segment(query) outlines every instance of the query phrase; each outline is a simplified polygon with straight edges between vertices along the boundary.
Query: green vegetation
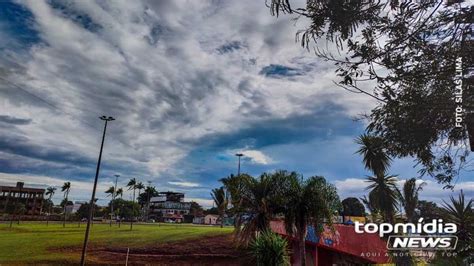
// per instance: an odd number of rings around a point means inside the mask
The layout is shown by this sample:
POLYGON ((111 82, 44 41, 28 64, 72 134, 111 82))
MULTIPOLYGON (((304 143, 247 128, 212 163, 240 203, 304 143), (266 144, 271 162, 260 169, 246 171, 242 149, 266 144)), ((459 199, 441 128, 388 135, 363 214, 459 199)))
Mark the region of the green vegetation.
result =
MULTIPOLYGON (((25 263, 54 262, 58 263, 65 262, 79 262, 81 246, 84 238, 85 225, 84 224, 79 228, 77 223, 67 224, 64 229, 60 223, 50 223, 48 227, 43 223, 22 223, 10 229, 8 224, 0 224, 0 264, 5 263, 25 263)), ((233 228, 225 228, 189 225, 182 224, 178 225, 164 224, 135 224, 133 232, 124 227, 120 228, 116 226, 109 227, 109 224, 94 224, 91 228, 91 233, 89 251, 95 247, 119 247, 123 248, 132 247, 145 247, 162 243, 222 234, 230 233, 233 228)))
POLYGON ((255 258, 257 265, 264 266, 283 266, 290 265, 290 260, 288 246, 287 241, 280 236, 270 231, 266 231, 262 233, 251 243, 250 248, 251 255, 255 258))

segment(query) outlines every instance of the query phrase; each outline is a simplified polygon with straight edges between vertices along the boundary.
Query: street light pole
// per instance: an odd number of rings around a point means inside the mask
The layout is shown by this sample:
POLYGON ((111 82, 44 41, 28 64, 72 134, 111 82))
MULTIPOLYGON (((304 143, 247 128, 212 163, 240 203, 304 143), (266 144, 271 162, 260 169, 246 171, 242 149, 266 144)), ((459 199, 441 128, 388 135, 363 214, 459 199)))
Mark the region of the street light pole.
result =
POLYGON ((90 202, 89 211, 89 217, 87 221, 87 226, 86 228, 84 241, 81 258, 81 265, 84 266, 85 264, 85 259, 88 241, 90 230, 91 221, 93 217, 93 204, 94 204, 97 185, 99 172, 100 168, 102 154, 104 143, 106 132, 107 126, 107 122, 115 120, 113 117, 109 117, 103 116, 99 118, 104 121, 105 121, 102 139, 99 156, 96 171, 94 182, 93 189, 90 202))
POLYGON ((242 153, 238 153, 234 155, 238 157, 238 171, 237 176, 240 176, 240 168, 241 158, 243 155, 242 153))

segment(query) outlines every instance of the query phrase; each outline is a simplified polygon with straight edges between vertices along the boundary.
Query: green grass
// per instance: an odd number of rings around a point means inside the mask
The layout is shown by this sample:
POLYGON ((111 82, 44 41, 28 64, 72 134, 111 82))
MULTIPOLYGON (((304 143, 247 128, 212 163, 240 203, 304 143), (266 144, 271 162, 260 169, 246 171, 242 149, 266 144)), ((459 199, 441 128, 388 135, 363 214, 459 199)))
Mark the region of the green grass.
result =
MULTIPOLYGON (((12 229, 9 228, 9 224, 0 224, 0 264, 5 263, 17 262, 24 263, 64 261, 78 262, 80 254, 67 252, 60 248, 81 248, 84 238, 85 226, 83 223, 79 229, 77 223, 68 223, 64 229, 62 224, 51 223, 47 227, 45 223, 22 223, 20 225, 14 224, 12 229)), ((167 224, 134 224, 133 231, 129 231, 129 224, 122 224, 120 229, 116 224, 111 227, 107 224, 94 224, 91 228, 89 247, 94 246, 123 247, 121 248, 134 247, 143 247, 150 246, 161 243, 202 237, 230 233, 232 228, 225 228, 189 225, 181 224, 177 225, 167 224)))

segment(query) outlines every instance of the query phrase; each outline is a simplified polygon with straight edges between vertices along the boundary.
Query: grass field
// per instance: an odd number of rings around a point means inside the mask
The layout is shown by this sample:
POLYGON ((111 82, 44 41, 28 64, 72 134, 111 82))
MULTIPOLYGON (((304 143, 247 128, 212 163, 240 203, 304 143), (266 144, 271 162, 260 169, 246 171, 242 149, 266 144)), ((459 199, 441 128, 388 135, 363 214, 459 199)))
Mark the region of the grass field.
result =
MULTIPOLYGON (((84 237, 85 227, 84 223, 79 228, 77 223, 73 223, 67 224, 65 229, 60 223, 51 223, 47 227, 45 223, 22 223, 20 225, 14 224, 11 230, 8 224, 0 224, 0 264, 17 262, 22 263, 49 262, 79 262, 81 256, 77 251, 82 245, 84 237), (69 250, 76 250, 73 252, 67 251, 69 250)), ((192 239, 230 233, 233 228, 225 228, 179 224, 180 225, 164 224, 134 224, 133 231, 129 231, 129 224, 122 224, 120 229, 116 224, 109 228, 109 224, 94 224, 91 228, 89 245, 90 249, 101 246, 127 248, 145 247, 170 242, 188 239, 192 239)))

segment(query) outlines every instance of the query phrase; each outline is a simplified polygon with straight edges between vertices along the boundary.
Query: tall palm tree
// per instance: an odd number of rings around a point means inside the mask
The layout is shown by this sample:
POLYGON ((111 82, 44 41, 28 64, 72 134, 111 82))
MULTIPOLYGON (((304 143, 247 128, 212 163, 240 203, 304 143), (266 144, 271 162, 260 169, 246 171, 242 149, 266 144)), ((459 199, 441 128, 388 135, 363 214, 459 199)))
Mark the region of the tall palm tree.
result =
POLYGON ((71 185, 71 183, 69 182, 65 182, 62 187, 61 190, 63 193, 64 191, 64 205, 63 210, 64 214, 63 227, 65 227, 66 219, 66 207, 68 203, 68 196, 70 191, 71 185))
POLYGON ((418 204, 418 196, 419 192, 424 188, 422 187, 426 185, 426 182, 423 182, 418 185, 416 184, 417 180, 416 178, 413 178, 406 180, 401 191, 400 196, 401 203, 405 211, 406 217, 408 222, 413 222, 414 216, 415 214, 415 210, 418 204))
POLYGON ((399 197, 398 189, 396 186, 397 179, 396 176, 390 175, 391 176, 384 175, 380 176, 369 176, 366 182, 371 184, 365 188, 369 191, 369 199, 376 207, 380 211, 384 221, 391 223, 394 221, 394 216, 396 212, 397 208, 397 201, 399 197))
POLYGON ((386 153, 385 144, 382 138, 375 136, 364 134, 357 138, 356 142, 362 147, 356 152, 363 156, 363 161, 366 169, 372 171, 375 175, 367 177, 367 182, 371 183, 367 188, 369 191, 369 198, 381 213, 385 222, 392 222, 394 218, 393 217, 397 208, 398 190, 396 186, 396 176, 387 176, 386 174, 391 164, 392 158, 386 153))
POLYGON ((150 205, 150 201, 151 197, 152 197, 158 194, 158 192, 154 186, 148 185, 145 189, 146 197, 147 195, 146 204, 146 218, 148 221, 149 217, 150 205))
MULTIPOLYGON (((140 197, 141 191, 143 189, 145 189, 145 187, 143 183, 142 182, 138 182, 136 185, 136 189, 138 190, 138 197, 140 197)), ((143 208, 143 204, 140 204, 141 211, 139 211, 143 214, 142 210, 143 208)))
POLYGON ((132 215, 130 223, 130 230, 134 229, 133 228, 134 211, 135 211, 134 207, 135 199, 135 192, 137 188, 137 182, 136 178, 131 178, 133 179, 130 179, 127 185, 128 189, 129 190, 133 190, 132 207, 132 215))
POLYGON ((115 188, 114 186, 110 186, 105 192, 107 195, 107 197, 111 196, 110 207, 110 221, 109 226, 112 226, 112 222, 114 213, 114 208, 115 192, 115 188))
POLYGON ((220 188, 213 189, 211 195, 218 210, 221 223, 220 226, 223 227, 224 220, 224 216, 227 208, 228 202, 228 197, 224 187, 220 187, 220 188))
POLYGON ((287 176, 288 185, 285 195, 286 204, 283 212, 285 219, 285 228, 288 234, 294 236, 298 239, 299 247, 299 253, 295 254, 303 266, 305 265, 305 242, 307 234, 308 226, 312 226, 318 236, 324 230, 323 223, 332 228, 332 224, 333 218, 341 208, 341 204, 335 187, 325 181, 325 177, 315 176, 305 180, 300 176, 295 173, 292 173, 287 176))
POLYGON ((449 203, 443 200, 442 210, 441 213, 447 222, 455 223, 457 226, 457 231, 456 235, 459 242, 456 249, 459 257, 464 258, 469 255, 473 253, 473 248, 472 246, 474 234, 474 202, 472 198, 468 201, 466 201, 465 196, 462 190, 458 196, 458 199, 456 199, 452 196, 450 196, 450 201, 449 203))
POLYGON ((48 200, 50 204, 49 207, 47 218, 47 226, 49 226, 49 216, 51 215, 52 205, 52 200, 51 200, 54 195, 57 188, 53 187, 48 187, 46 190, 46 191, 45 195, 48 196, 48 200))

